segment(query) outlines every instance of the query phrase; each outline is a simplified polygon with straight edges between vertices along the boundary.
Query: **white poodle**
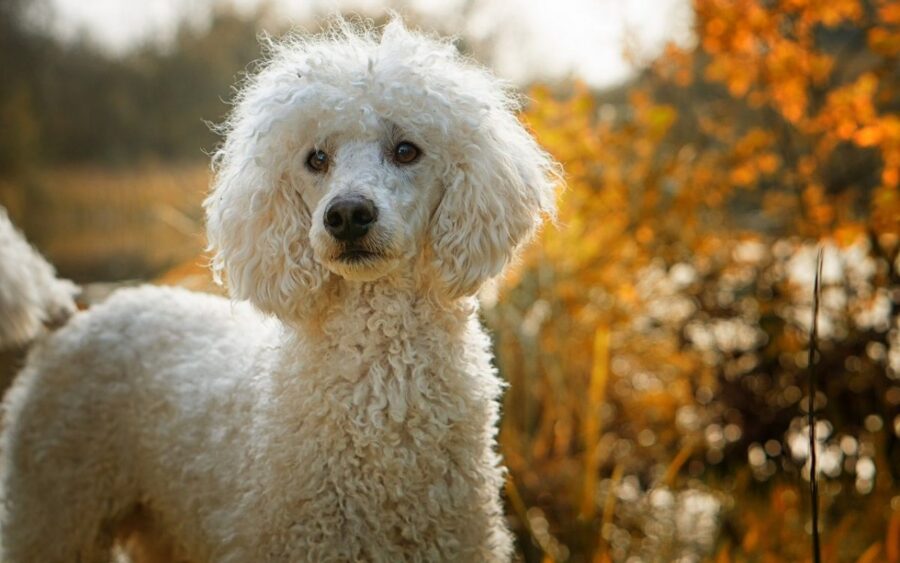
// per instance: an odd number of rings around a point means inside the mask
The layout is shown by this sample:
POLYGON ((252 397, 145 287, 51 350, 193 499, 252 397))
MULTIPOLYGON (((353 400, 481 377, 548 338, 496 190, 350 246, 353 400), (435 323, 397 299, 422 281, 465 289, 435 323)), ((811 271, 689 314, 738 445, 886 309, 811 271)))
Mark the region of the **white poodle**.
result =
POLYGON ((489 340, 479 325, 475 293, 486 280, 498 275, 555 204, 556 166, 517 120, 512 95, 486 71, 461 58, 452 45, 412 33, 395 20, 379 35, 340 23, 326 36, 274 45, 271 58, 242 89, 216 160, 216 179, 205 205, 213 269, 227 284, 235 302, 180 290, 148 287, 121 291, 38 344, 5 402, 5 427, 2 438, 2 527, 0 558, 4 563, 89 563, 107 561, 114 536, 124 523, 133 549, 144 557, 200 562, 399 561, 506 561, 513 550, 499 499, 504 477, 495 441, 501 383, 492 364, 489 340))

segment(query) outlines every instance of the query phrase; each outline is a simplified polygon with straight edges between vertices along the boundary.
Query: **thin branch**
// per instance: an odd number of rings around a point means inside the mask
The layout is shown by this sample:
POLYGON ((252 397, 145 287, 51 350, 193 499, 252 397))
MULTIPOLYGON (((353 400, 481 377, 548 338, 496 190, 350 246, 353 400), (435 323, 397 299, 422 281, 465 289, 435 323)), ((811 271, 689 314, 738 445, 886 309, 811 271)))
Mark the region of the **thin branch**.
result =
POLYGON ((808 415, 810 460, 810 478, 812 533, 812 553, 813 563, 821 563, 821 553, 818 522, 819 514, 816 444, 816 430, 815 401, 818 385, 816 368, 815 364, 817 353, 817 325, 824 249, 821 245, 818 249, 814 285, 812 311, 812 320, 808 350, 809 390, 808 415))

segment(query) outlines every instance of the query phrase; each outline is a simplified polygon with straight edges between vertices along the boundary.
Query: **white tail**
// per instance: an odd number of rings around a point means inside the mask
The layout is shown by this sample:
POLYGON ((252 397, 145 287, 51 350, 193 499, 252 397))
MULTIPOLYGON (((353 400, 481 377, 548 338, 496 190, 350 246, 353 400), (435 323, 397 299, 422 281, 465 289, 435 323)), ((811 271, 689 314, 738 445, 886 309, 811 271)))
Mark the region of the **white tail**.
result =
POLYGON ((57 278, 54 268, 26 241, 24 237, 12 224, 4 208, 0 206, 0 350, 25 345, 39 335, 45 327, 62 324, 76 311, 74 297, 78 292, 77 286, 70 281, 57 278))

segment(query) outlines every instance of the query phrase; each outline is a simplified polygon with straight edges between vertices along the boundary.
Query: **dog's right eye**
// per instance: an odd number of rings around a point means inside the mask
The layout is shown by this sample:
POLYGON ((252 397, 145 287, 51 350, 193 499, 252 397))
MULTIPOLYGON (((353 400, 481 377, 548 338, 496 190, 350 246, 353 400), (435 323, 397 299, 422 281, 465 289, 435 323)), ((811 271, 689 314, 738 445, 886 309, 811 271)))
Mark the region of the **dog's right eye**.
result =
POLYGON ((324 151, 318 150, 313 150, 309 155, 306 162, 308 168, 314 172, 324 172, 327 170, 329 163, 329 157, 324 151))

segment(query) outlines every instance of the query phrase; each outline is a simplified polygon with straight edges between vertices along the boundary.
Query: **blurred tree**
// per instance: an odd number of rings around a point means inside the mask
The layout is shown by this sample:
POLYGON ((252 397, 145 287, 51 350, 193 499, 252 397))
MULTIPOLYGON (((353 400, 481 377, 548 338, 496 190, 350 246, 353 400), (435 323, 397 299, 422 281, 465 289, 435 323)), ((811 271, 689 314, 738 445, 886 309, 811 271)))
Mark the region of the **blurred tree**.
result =
POLYGON ((204 150, 212 149, 218 140, 207 124, 223 120, 236 78, 260 54, 257 36, 262 11, 245 16, 231 9, 218 8, 206 28, 183 23, 172 46, 149 45, 119 59, 82 40, 65 44, 28 26, 23 0, 0 0, 0 68, 4 77, 0 84, 0 176, 20 172, 40 159, 44 163, 130 163, 145 158, 166 160, 205 159, 204 150))
POLYGON ((487 317, 497 334, 501 369, 512 382, 501 432, 528 560, 540 557, 621 560, 633 554, 666 559, 712 557, 712 546, 694 540, 705 513, 725 527, 718 544, 727 558, 734 547, 782 560, 799 560, 806 554, 801 479, 808 452, 803 450, 804 354, 815 241, 830 240, 822 333, 822 442, 826 523, 846 530, 829 547, 834 561, 881 552, 893 509, 888 501, 900 476, 900 339, 896 320, 900 309, 900 198, 898 192, 900 11, 895 2, 844 0, 825 3, 800 0, 695 0, 697 44, 690 48, 669 47, 636 82, 603 98, 577 85, 567 95, 536 87, 526 118, 542 142, 565 166, 569 187, 562 201, 559 229, 551 229, 507 285, 508 296, 487 317), (690 502, 711 508, 682 522, 675 519, 691 508, 673 488, 707 494, 690 502), (793 484, 794 500, 784 503, 784 489, 754 488, 753 482, 793 484), (772 509, 787 511, 765 517, 779 523, 778 534, 752 515, 772 509), (653 523, 666 507, 675 507, 671 522, 653 523), (853 518, 868 523, 850 534, 853 518))
POLYGON ((18 172, 35 158, 38 146, 38 123, 33 105, 33 81, 31 73, 44 41, 28 29, 24 22, 25 0, 0 0, 0 176, 18 172))
POLYGON ((220 121, 227 111, 233 85, 241 71, 260 55, 257 37, 258 14, 245 18, 232 10, 215 12, 208 28, 198 28, 183 23, 171 48, 148 46, 123 59, 110 58, 85 45, 77 45, 57 53, 41 73, 41 101, 46 157, 64 162, 81 161, 131 162, 140 158, 171 160, 206 158, 202 150, 213 148, 218 139, 207 123, 220 121))

